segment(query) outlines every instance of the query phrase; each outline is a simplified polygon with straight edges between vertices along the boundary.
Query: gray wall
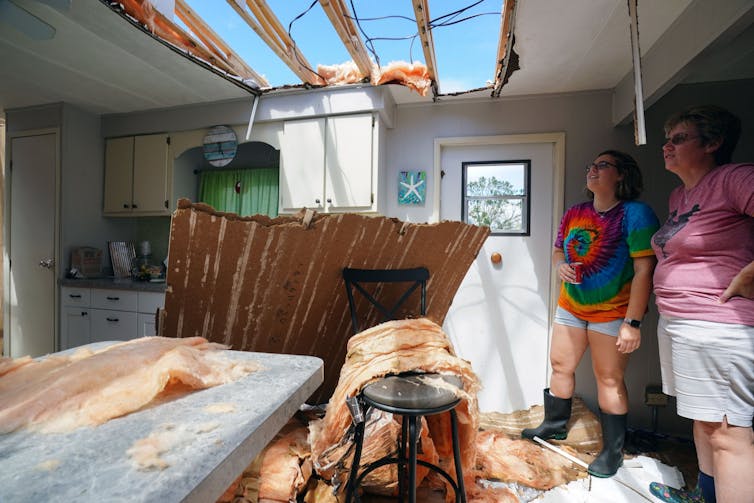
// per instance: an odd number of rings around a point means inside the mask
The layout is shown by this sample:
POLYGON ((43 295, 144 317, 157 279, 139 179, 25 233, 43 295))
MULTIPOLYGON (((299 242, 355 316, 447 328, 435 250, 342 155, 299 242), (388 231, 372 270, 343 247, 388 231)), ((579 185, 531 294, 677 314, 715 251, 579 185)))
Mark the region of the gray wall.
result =
MULTIPOLYGON (((582 167, 604 148, 620 148, 636 156, 645 175, 644 198, 664 220, 667 194, 678 183, 674 176, 664 170, 661 157, 662 123, 669 113, 692 103, 717 103, 739 114, 744 122, 744 134, 735 157, 740 160, 754 158, 754 80, 721 83, 679 86, 647 110, 646 116, 649 144, 638 147, 634 146, 632 125, 613 127, 611 120, 612 93, 602 92, 469 102, 441 102, 423 105, 408 105, 393 109, 390 99, 377 97, 371 89, 358 107, 371 103, 395 126, 384 135, 385 192, 387 215, 415 222, 428 221, 432 207, 408 207, 396 205, 396 182, 399 170, 424 169, 432 176, 434 139, 442 137, 554 132, 566 132, 565 207, 583 200, 584 177, 582 167)), ((71 246, 88 245, 106 248, 107 240, 152 240, 156 259, 167 249, 168 218, 105 218, 101 216, 102 203, 104 144, 101 137, 119 134, 134 134, 176 129, 208 127, 217 124, 245 123, 252 105, 246 101, 122 116, 107 116, 100 127, 100 119, 65 104, 8 113, 8 131, 55 126, 63 128, 62 177, 63 261, 67 264, 71 246)), ((652 302, 644 330, 642 347, 633 355, 627 374, 630 403, 630 422, 634 427, 651 428, 651 410, 643 404, 645 386, 660 383, 660 376, 655 329, 657 316, 652 302)), ((577 391, 596 411, 596 392, 588 354, 577 371, 577 391)), ((690 436, 690 423, 677 419, 672 401, 669 407, 659 411, 660 431, 690 436)), ((261 104, 257 117, 260 122, 282 119, 274 98, 261 104)), ((432 200, 432 180, 428 179, 428 200, 432 200)), ((286 107, 286 113, 293 113, 294 107, 286 107)))
MULTIPOLYGON (((678 184, 677 177, 664 169, 661 151, 664 135, 662 124, 669 114, 690 104, 711 103, 726 107, 741 117, 745 129, 734 158, 740 161, 754 159, 754 80, 678 86, 645 112, 649 144, 642 146, 634 146, 633 124, 613 127, 611 120, 611 93, 584 93, 471 103, 440 103, 399 107, 395 114, 394 128, 388 131, 386 159, 388 198, 387 215, 416 222, 428 221, 431 207, 409 207, 397 205, 392 180, 397 180, 399 170, 426 169, 428 177, 428 201, 432 200, 433 143, 435 138, 445 137, 565 131, 566 137, 565 208, 583 199, 584 180, 582 167, 600 151, 609 148, 621 149, 636 157, 645 177, 645 190, 641 198, 654 209, 661 221, 666 217, 666 201, 670 190, 678 184)), ((645 387, 661 383, 656 333, 657 312, 652 298, 646 318, 642 345, 632 356, 626 376, 630 405, 630 424, 635 428, 652 429, 652 410, 644 404, 645 387)), ((658 431, 691 437, 691 422, 677 417, 672 399, 667 408, 658 409, 658 431)), ((593 410, 597 411, 596 390, 591 367, 591 358, 588 351, 577 371, 577 394, 582 395, 593 410)))

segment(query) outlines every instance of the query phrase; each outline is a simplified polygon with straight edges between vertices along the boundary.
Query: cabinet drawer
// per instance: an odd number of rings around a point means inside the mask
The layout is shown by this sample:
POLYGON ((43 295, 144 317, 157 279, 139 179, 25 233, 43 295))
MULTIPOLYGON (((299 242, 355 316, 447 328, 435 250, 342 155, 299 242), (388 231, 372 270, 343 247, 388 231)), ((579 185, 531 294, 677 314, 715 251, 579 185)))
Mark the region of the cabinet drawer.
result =
POLYGON ((99 289, 98 289, 91 289, 91 307, 99 309, 131 311, 136 312, 138 302, 137 298, 139 294, 135 291, 99 289))
POLYGON ((165 295, 163 293, 151 292, 138 292, 138 312, 148 314, 154 315, 158 308, 162 308, 164 304, 164 299, 165 295))
POLYGON ((110 341, 119 341, 130 340, 136 338, 138 334, 137 326, 138 322, 138 318, 137 313, 110 310, 90 309, 89 311, 91 318, 91 342, 110 341))
POLYGON ((90 288, 65 287, 61 287, 61 302, 64 307, 88 307, 90 304, 90 288))
POLYGON ((150 314, 138 313, 138 337, 142 337, 153 336, 157 335, 156 330, 156 314, 150 314))

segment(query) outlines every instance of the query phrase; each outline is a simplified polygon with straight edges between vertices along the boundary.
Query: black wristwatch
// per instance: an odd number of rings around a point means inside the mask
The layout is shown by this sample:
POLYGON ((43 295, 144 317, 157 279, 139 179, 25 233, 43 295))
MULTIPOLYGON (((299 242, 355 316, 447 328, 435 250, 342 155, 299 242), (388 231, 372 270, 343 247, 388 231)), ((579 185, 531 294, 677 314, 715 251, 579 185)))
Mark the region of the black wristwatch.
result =
POLYGON ((623 322, 635 328, 640 328, 641 326, 641 320, 638 320, 629 318, 625 318, 623 322))

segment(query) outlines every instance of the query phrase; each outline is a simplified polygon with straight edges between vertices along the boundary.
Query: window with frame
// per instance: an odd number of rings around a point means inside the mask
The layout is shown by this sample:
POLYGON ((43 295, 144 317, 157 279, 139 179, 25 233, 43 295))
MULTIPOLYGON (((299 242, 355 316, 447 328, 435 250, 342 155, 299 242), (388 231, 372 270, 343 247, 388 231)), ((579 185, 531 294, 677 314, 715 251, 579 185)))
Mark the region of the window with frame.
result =
POLYGON ((530 235, 530 178, 531 160, 509 160, 504 161, 462 162, 462 218, 464 222, 475 225, 490 227, 491 233, 495 235, 530 235))

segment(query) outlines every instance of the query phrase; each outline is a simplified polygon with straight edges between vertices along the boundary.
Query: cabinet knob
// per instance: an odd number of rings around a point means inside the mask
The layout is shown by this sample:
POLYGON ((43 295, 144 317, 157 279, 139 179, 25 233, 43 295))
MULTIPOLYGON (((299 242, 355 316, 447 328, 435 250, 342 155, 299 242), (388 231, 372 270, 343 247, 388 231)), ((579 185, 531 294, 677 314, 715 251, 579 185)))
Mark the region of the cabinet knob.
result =
POLYGON ((82 295, 78 294, 69 294, 69 297, 74 299, 78 299, 82 298, 82 295))
POLYGON ((331 198, 329 198, 325 201, 329 204, 333 203, 332 202, 331 198))
POLYGON ((106 320, 110 322, 117 322, 120 320, 117 318, 113 318, 107 317, 106 320))
POLYGON ((106 299, 112 301, 116 301, 120 300, 119 297, 109 296, 107 296, 106 299))
POLYGON ((81 314, 81 316, 88 316, 88 312, 86 311, 82 311, 81 314))
POLYGON ((317 204, 320 204, 320 199, 315 199, 315 203, 317 204))
POLYGON ((130 206, 134 209, 138 208, 138 205, 134 204, 133 204, 130 206))
POLYGON ((124 203, 123 206, 124 209, 127 209, 131 206, 128 204, 124 203))

